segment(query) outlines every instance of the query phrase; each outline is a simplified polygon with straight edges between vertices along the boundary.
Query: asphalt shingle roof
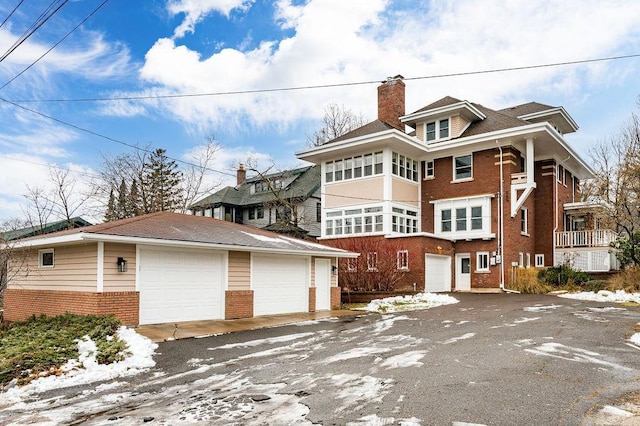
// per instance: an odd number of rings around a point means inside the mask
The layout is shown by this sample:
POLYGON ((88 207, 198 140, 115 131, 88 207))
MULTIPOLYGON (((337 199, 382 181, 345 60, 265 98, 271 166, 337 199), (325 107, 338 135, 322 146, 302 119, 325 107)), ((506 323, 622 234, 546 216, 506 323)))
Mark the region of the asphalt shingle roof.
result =
POLYGON ((169 212, 159 212, 81 228, 72 229, 26 239, 25 242, 36 243, 40 240, 46 241, 51 238, 87 234, 122 237, 136 239, 147 239, 229 246, 235 246, 246 249, 268 249, 289 251, 323 253, 334 255, 348 252, 323 245, 284 236, 272 232, 207 217, 198 216, 169 212))

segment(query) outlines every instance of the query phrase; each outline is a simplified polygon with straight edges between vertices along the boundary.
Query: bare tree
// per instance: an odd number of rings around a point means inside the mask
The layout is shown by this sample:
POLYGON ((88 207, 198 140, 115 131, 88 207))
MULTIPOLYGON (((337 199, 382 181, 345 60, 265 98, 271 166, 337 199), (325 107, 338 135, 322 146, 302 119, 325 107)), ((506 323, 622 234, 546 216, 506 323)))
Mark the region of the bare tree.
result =
POLYGON ((0 225, 0 308, 3 303, 3 297, 9 280, 18 273, 24 274, 28 274, 28 265, 27 258, 28 250, 16 247, 14 242, 5 237, 6 233, 25 227, 25 223, 18 219, 13 219, 0 225), (9 267, 11 261, 11 269, 9 267))
POLYGON ((216 155, 221 148, 220 144, 216 141, 214 134, 207 137, 207 143, 195 152, 190 155, 190 162, 192 163, 183 174, 183 202, 180 211, 186 213, 190 205, 207 194, 212 192, 221 185, 219 181, 209 182, 206 179, 216 155))
POLYGON ((52 194, 52 201, 54 214, 67 221, 69 228, 73 227, 73 218, 80 213, 84 213, 82 209, 84 208, 86 202, 94 196, 92 192, 85 192, 77 188, 78 181, 71 175, 69 170, 53 166, 50 170, 50 177, 54 188, 52 194))
POLYGON ((27 226, 31 226, 40 231, 42 231, 52 216, 54 206, 50 195, 41 187, 32 187, 27 185, 27 192, 24 196, 28 202, 27 205, 21 208, 26 219, 27 226))
MULTIPOLYGON (((630 118, 623 127, 620 133, 607 141, 601 142, 590 150, 591 164, 595 172, 595 178, 583 184, 583 194, 590 199, 601 200, 606 208, 606 214, 603 220, 605 225, 616 230, 622 235, 618 242, 628 258, 624 263, 640 264, 640 117, 633 112, 630 118)), ((640 98, 637 106, 640 107, 640 98)))
POLYGON ((327 142, 345 134, 348 132, 364 125, 365 121, 362 115, 358 115, 348 109, 343 105, 339 106, 333 102, 325 107, 324 111, 323 124, 322 128, 318 130, 307 138, 307 145, 310 147, 323 145, 327 142))

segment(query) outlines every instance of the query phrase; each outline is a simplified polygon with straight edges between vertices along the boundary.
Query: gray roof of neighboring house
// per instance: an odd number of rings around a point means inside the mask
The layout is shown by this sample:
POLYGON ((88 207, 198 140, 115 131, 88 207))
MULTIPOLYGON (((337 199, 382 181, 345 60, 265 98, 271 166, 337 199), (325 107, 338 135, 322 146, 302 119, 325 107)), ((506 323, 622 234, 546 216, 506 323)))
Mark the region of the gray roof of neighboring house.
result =
POLYGON ((71 228, 78 228, 92 225, 91 223, 80 217, 75 217, 68 220, 63 220, 50 223, 40 226, 32 226, 0 233, 0 237, 6 241, 10 241, 37 235, 47 234, 71 228))
POLYGON ((168 246, 172 243, 183 243, 214 248, 221 246, 226 249, 244 251, 279 251, 288 253, 354 257, 353 253, 323 245, 285 236, 268 231, 211 218, 170 212, 159 212, 130 218, 28 238, 21 241, 24 246, 40 246, 66 243, 85 240, 96 241, 113 241, 127 243, 158 243, 164 241, 168 246))
MULTIPOLYGON (((264 179, 258 175, 247 179, 243 184, 236 187, 226 187, 204 198, 193 203, 189 208, 192 209, 207 208, 219 204, 239 206, 259 205, 268 202, 276 201, 277 197, 270 191, 253 193, 252 188, 256 183, 260 182, 264 179)), ((321 186, 320 166, 313 165, 296 169, 265 175, 265 179, 282 179, 282 187, 278 192, 280 196, 285 199, 299 198, 306 199, 313 195, 321 186)))

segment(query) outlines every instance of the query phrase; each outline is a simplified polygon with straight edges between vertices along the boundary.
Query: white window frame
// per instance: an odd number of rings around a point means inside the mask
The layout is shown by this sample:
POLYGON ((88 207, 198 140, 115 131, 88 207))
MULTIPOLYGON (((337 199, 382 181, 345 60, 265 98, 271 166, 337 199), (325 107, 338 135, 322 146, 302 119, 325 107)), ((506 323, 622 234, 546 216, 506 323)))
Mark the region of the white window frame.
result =
POLYGON ((526 256, 526 267, 529 268, 531 267, 531 255, 530 253, 526 253, 525 258, 526 256))
POLYGON ((398 250, 397 253, 397 268, 398 270, 407 271, 409 270, 409 254, 408 250, 398 250))
POLYGON ((423 171, 423 180, 435 179, 435 160, 424 160, 423 163, 424 170, 423 171))
POLYGON ((346 261, 346 268, 347 272, 357 272, 358 270, 358 259, 354 258, 347 258, 346 261))
POLYGON ((524 267, 524 253, 520 252, 518 254, 518 267, 524 267))
POLYGON ((49 248, 47 249, 42 249, 38 251, 38 260, 39 268, 54 268, 55 264, 55 253, 53 248, 49 248), (43 256, 46 254, 51 254, 51 264, 44 264, 43 260, 43 256))
POLYGON ((543 268, 545 264, 544 261, 544 254, 535 254, 535 267, 538 268, 543 268))
POLYGON ((489 269, 490 263, 490 256, 489 252, 477 252, 476 257, 476 272, 488 272, 491 270, 489 269))
POLYGON ((424 141, 428 143, 442 140, 446 140, 450 139, 451 131, 451 117, 447 117, 436 120, 427 122, 424 125, 424 141), (431 139, 428 138, 428 126, 433 124, 434 128, 434 137, 431 139), (447 136, 442 136, 442 132, 441 123, 446 121, 448 126, 446 126, 447 132, 447 136))
POLYGON ((439 237, 455 239, 488 239, 496 237, 491 231, 491 201, 494 194, 466 198, 462 198, 438 200, 430 202, 434 205, 434 234, 439 237), (466 209, 466 230, 458 230, 456 220, 456 209, 462 209, 466 209), (472 229, 473 223, 472 210, 475 206, 481 208, 481 221, 482 225, 480 229, 472 229), (442 231, 442 211, 451 210, 451 231, 442 231))
MULTIPOLYGON (((471 153, 469 154, 454 156, 452 162, 452 175, 453 177, 452 182, 463 182, 473 180, 473 154, 471 153), (458 177, 458 169, 456 166, 456 160, 465 157, 470 157, 470 163, 468 167, 470 168, 470 176, 462 177, 458 177)), ((468 166, 464 166, 465 168, 468 166)))
POLYGON ((525 206, 521 208, 520 219, 521 231, 521 235, 529 236, 528 227, 528 210, 525 206))

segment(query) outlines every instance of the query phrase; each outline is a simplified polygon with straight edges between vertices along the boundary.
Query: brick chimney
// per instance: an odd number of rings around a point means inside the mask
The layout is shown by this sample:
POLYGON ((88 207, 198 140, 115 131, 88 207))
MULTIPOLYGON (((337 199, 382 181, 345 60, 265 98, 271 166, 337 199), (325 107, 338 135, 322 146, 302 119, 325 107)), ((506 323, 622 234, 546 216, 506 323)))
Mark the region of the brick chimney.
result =
POLYGON ((243 164, 240 164, 237 170, 237 184, 238 186, 244 184, 246 180, 246 171, 244 168, 243 164))
POLYGON ((399 117, 405 115, 405 86, 402 75, 397 75, 386 79, 378 88, 378 119, 404 132, 406 126, 400 122, 399 117))

